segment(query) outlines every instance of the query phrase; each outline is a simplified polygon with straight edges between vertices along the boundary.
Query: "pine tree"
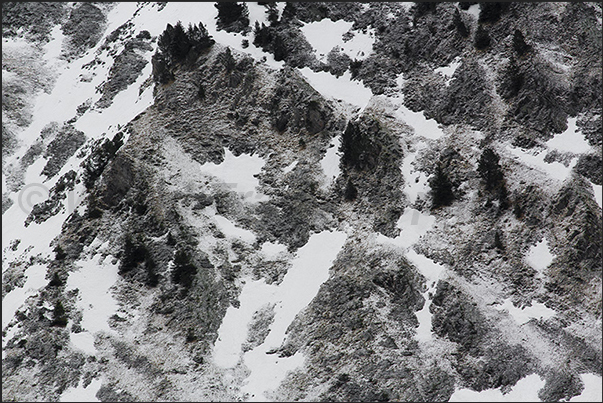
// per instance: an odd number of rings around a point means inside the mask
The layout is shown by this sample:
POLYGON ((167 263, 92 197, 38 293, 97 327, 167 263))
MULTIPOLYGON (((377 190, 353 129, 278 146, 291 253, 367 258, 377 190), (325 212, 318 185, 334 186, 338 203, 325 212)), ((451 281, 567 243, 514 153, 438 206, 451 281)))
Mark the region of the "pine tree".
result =
POLYGON ((466 26, 462 20, 460 13, 457 8, 455 10, 452 23, 456 30, 459 34, 461 37, 466 38, 469 36, 469 31, 466 26))
POLYGON ((57 300, 54 307, 52 315, 53 319, 52 318, 51 326, 64 327, 66 327, 68 321, 64 307, 61 301, 57 300))
POLYGON ((236 32, 244 30, 245 28, 249 26, 249 14, 247 6, 245 2, 240 3, 234 2, 216 2, 214 6, 218 9, 217 24, 217 28, 226 30, 228 32, 236 32))
POLYGON ((347 201, 352 201, 356 199, 358 193, 356 188, 352 182, 351 179, 348 179, 344 193, 344 199, 347 201))
POLYGON ((482 178, 485 184, 486 190, 490 191, 498 187, 503 178, 503 174, 499 163, 500 157, 490 148, 486 148, 483 152, 478 163, 478 167, 477 171, 482 178))
POLYGON ((530 52, 532 47, 525 42, 525 39, 522 33, 518 28, 514 32, 513 39, 512 43, 513 49, 518 56, 521 57, 530 52))
POLYGON ((519 67, 514 57, 511 58, 505 69, 504 68, 503 76, 500 83, 498 92, 501 94, 502 98, 507 100, 516 97, 519 93, 523 87, 524 83, 524 76, 519 67))
POLYGON ((434 176, 429 181, 431 189, 430 193, 432 198, 432 208, 438 208, 442 206, 447 206, 453 203, 454 198, 453 185, 448 176, 441 166, 442 165, 438 164, 434 176))
POLYGON ((489 47, 491 42, 491 40, 488 31, 480 25, 479 25, 475 34, 474 43, 475 48, 478 50, 483 50, 489 47))

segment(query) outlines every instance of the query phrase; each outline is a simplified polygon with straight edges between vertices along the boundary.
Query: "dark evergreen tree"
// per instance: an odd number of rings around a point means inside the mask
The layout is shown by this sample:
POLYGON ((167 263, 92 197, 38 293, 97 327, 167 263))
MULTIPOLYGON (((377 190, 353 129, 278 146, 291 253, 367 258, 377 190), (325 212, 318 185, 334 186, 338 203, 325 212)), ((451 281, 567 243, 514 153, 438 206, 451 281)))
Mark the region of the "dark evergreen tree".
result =
POLYGON ((57 300, 54 307, 52 315, 52 319, 51 326, 62 327, 66 327, 68 321, 64 307, 61 301, 57 300))
POLYGON ((502 98, 508 100, 517 96, 521 90, 524 84, 524 76, 519 67, 514 57, 511 57, 509 62, 503 71, 499 86, 498 91, 502 98))
POLYGON ((217 29, 222 30, 222 29, 228 32, 239 32, 245 30, 249 25, 249 20, 248 16, 249 14, 247 6, 245 2, 238 3, 236 2, 216 2, 214 6, 218 9, 217 24, 217 29))
POLYGON ((64 260, 67 255, 59 244, 54 249, 55 255, 55 259, 58 260, 64 260))
POLYGON ((477 50, 482 50, 486 49, 490 46, 491 40, 488 31, 480 25, 479 25, 476 31, 474 41, 474 45, 477 50))
POLYGON ((522 32, 517 28, 514 32, 512 43, 513 49, 518 56, 521 57, 530 52, 532 48, 529 44, 526 43, 522 32))
POLYGON ((358 124, 354 122, 349 122, 343 134, 339 151, 342 153, 341 159, 341 163, 346 166, 359 170, 372 169, 376 166, 378 157, 381 151, 381 147, 374 141, 372 133, 379 131, 378 123, 373 121, 370 128, 363 128, 358 124))
POLYGON ((478 19, 478 23, 492 23, 496 22, 501 18, 501 14, 505 12, 508 9, 509 5, 508 3, 498 2, 480 2, 480 13, 478 19))
POLYGON ((356 199, 358 193, 356 188, 352 182, 351 179, 348 179, 344 193, 344 199, 347 201, 352 201, 356 199))
POLYGON ((144 262, 148 257, 148 251, 142 240, 138 239, 136 240, 128 233, 125 238, 124 245, 119 272, 122 274, 130 271, 136 268, 140 264, 144 262))
POLYGON ((178 250, 175 255, 174 261, 174 265, 172 273, 172 281, 183 286, 184 288, 184 292, 187 293, 194 281, 197 271, 197 267, 192 263, 190 255, 186 251, 182 250, 178 250))
POLYGON ((503 174, 499 162, 500 158, 491 148, 487 148, 483 151, 478 164, 478 168, 477 170, 484 182, 486 190, 490 191, 498 187, 503 179, 503 174))
POLYGON ((466 26, 461 17, 460 13, 457 8, 455 10, 452 23, 454 27, 458 33, 461 37, 466 38, 469 36, 469 31, 466 26))
POLYGON ((459 2, 459 6, 461 10, 467 10, 473 5, 478 4, 477 2, 459 2))
POLYGON ((439 163, 436 168, 434 176, 429 179, 429 183, 431 188, 430 192, 432 200, 432 208, 451 205, 454 199, 453 184, 446 173, 439 163))
POLYGON ((54 272, 52 278, 48 284, 49 287, 57 287, 63 285, 63 281, 60 278, 58 274, 58 272, 54 272))

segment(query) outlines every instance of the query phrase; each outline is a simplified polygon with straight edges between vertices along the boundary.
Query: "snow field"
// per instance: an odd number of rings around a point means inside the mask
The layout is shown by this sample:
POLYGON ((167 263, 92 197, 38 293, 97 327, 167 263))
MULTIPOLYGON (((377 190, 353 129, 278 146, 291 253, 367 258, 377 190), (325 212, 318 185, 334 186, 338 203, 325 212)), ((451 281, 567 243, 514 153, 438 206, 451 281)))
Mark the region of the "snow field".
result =
POLYGON ((352 59, 361 60, 369 56, 372 52, 372 48, 375 38, 374 30, 370 30, 366 33, 352 31, 353 23, 342 20, 339 20, 334 22, 327 18, 318 21, 307 23, 300 28, 307 40, 315 50, 318 61, 326 62, 327 55, 333 48, 337 47, 352 59), (341 38, 346 32, 350 32, 354 34, 352 38, 346 42, 341 38))
POLYGON ((358 107, 364 109, 372 96, 371 90, 365 87, 361 82, 352 80, 350 71, 346 71, 343 75, 338 78, 331 74, 326 72, 313 72, 309 67, 305 67, 299 70, 311 86, 326 98, 329 99, 341 100, 358 107))
POLYGON ((69 388, 63 392, 63 393, 60 397, 60 402, 100 402, 96 396, 96 394, 100 389, 102 385, 102 381, 99 379, 93 379, 90 384, 85 387, 82 385, 81 380, 76 388, 69 388))
POLYGON ((545 306, 543 303, 533 302, 531 307, 518 308, 514 306, 510 299, 506 299, 503 303, 494 305, 495 308, 500 311, 507 311, 510 316, 520 325, 524 324, 533 319, 539 319, 541 318, 545 320, 553 317, 556 313, 555 311, 545 306))
POLYGON ((548 148, 557 150, 561 152, 567 152, 579 154, 587 152, 591 150, 591 146, 586 140, 583 134, 579 132, 576 124, 577 118, 571 116, 568 120, 568 128, 563 133, 555 135, 554 137, 546 142, 548 148))
POLYGON ((213 353, 215 364, 227 368, 232 368, 242 360, 243 364, 248 367, 251 373, 242 388, 242 393, 248 393, 251 401, 266 401, 267 396, 263 393, 277 388, 288 372, 303 364, 303 356, 300 352, 288 358, 281 358, 276 354, 266 354, 270 351, 279 348, 285 340, 287 329, 297 314, 308 305, 318 292, 320 285, 328 279, 331 265, 348 237, 344 232, 323 232, 312 235, 306 244, 298 250, 290 268, 280 285, 266 284, 263 279, 256 281, 248 280, 241 291, 239 308, 229 307, 219 330, 219 334, 213 353), (247 337, 247 327, 254 312, 268 304, 275 304, 275 316, 268 335, 262 344, 243 354, 240 347, 247 337))

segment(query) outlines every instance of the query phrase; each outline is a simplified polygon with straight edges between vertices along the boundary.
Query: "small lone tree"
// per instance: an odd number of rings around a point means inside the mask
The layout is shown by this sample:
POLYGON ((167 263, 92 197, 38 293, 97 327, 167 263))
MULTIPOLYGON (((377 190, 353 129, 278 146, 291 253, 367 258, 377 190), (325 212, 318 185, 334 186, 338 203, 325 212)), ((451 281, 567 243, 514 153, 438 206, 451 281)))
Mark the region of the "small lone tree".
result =
POLYGON ((521 57, 530 52, 532 49, 531 45, 527 44, 524 37, 522 32, 517 28, 514 32, 512 43, 513 49, 518 56, 521 57))
POLYGON ((51 324, 51 326, 62 327, 66 327, 68 321, 64 307, 61 301, 57 300, 54 307, 52 316, 53 318, 51 324))
POLYGON ((434 176, 429 179, 429 183, 431 188, 432 208, 438 208, 442 206, 447 206, 453 203, 454 198, 453 185, 448 176, 439 163, 436 168, 434 176))
POLYGON ((461 17, 460 13, 457 8, 455 10, 452 23, 454 27, 458 33, 461 37, 466 38, 469 36, 469 31, 466 26, 461 17))
POLYGON ((474 47, 478 50, 483 50, 487 49, 490 45, 491 41, 488 31, 480 25, 479 25, 476 31, 474 41, 474 47))
POLYGON ((487 191, 491 191, 498 187, 503 178, 503 174, 499 163, 500 157, 490 148, 485 148, 479 160, 477 170, 484 182, 487 191))
POLYGON ((358 193, 356 188, 352 182, 351 179, 348 179, 344 193, 344 199, 347 201, 352 201, 356 199, 358 193))

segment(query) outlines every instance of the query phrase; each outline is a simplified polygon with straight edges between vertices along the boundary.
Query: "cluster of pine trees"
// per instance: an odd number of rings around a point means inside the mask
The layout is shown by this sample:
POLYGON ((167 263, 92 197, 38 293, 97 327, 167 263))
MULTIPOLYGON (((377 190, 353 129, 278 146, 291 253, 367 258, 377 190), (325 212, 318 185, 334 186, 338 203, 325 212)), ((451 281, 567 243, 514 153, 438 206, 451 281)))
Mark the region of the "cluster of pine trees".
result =
POLYGON ((186 31, 180 21, 174 26, 168 23, 165 30, 158 38, 158 50, 152 58, 153 70, 154 81, 164 84, 174 80, 174 70, 178 65, 185 64, 193 64, 202 52, 211 47, 215 42, 201 22, 197 25, 190 24, 186 31))

